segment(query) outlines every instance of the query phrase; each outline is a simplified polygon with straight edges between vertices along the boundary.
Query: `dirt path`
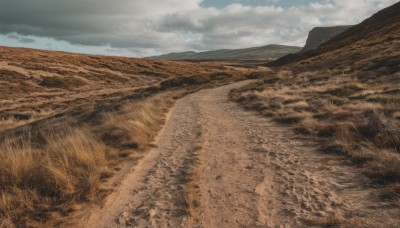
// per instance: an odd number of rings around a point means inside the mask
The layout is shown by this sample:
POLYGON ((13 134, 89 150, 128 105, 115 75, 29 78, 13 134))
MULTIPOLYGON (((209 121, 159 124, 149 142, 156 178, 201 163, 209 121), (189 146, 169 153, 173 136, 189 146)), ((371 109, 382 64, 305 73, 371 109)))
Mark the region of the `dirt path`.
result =
POLYGON ((274 124, 252 112, 248 112, 228 100, 228 94, 231 89, 248 83, 248 81, 198 92, 181 99, 170 113, 165 127, 157 139, 157 147, 141 160, 136 168, 127 177, 116 192, 109 197, 104 207, 93 213, 86 223, 86 227, 294 227, 305 226, 307 221, 313 221, 331 216, 357 215, 372 220, 379 218, 387 222, 390 216, 384 216, 385 210, 378 210, 373 190, 361 189, 368 181, 349 166, 345 165, 346 161, 320 154, 300 142, 287 130, 274 124))

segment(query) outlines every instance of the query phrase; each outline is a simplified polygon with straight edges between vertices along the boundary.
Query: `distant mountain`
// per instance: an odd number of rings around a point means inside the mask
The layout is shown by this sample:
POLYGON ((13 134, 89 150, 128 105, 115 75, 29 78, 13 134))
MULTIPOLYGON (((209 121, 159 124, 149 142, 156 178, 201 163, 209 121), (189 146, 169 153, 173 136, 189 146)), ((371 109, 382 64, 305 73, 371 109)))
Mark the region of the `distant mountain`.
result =
POLYGON ((225 49, 212 51, 200 52, 191 52, 173 53, 159 56, 149 57, 151 59, 176 60, 265 60, 276 59, 291 53, 295 53, 301 50, 301 47, 292 46, 276 45, 266 45, 268 46, 250 48, 242 49, 225 49))
POLYGON ((345 26, 322 27, 316 27, 312 29, 309 33, 309 35, 305 46, 302 51, 307 51, 315 48, 327 41, 333 37, 343 32, 352 27, 352 25, 347 25, 345 26))
POLYGON ((333 69, 338 68, 369 71, 370 70, 377 70, 383 74, 396 72, 400 70, 400 2, 395 4, 380 11, 361 23, 352 27, 336 36, 314 49, 304 52, 288 55, 275 61, 265 64, 266 66, 275 67, 289 66, 293 69, 298 68, 316 69, 329 68, 333 69))

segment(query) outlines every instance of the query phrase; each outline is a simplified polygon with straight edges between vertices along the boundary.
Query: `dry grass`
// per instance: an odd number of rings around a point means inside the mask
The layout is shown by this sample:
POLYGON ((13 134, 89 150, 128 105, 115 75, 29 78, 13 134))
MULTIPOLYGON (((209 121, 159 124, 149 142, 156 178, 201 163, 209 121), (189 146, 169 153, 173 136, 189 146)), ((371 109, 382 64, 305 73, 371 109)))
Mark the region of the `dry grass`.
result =
POLYGON ((363 168, 365 173, 373 179, 376 184, 382 184, 388 188, 397 184, 400 180, 400 120, 398 114, 400 110, 400 94, 397 88, 400 82, 399 72, 383 76, 378 73, 357 71, 326 70, 310 72, 294 73, 286 71, 277 73, 273 75, 265 75, 264 79, 246 87, 232 92, 232 98, 246 107, 258 111, 262 114, 278 122, 289 126, 300 135, 315 140, 320 146, 322 152, 340 154, 348 157, 357 166, 363 168))
POLYGON ((107 145, 120 150, 138 149, 141 150, 147 147, 147 146, 153 139, 160 128, 160 126, 164 121, 164 114, 173 103, 172 94, 167 95, 158 95, 146 100, 133 103, 129 103, 125 105, 119 110, 115 112, 102 114, 102 124, 97 130, 102 139, 107 145))
POLYGON ((99 190, 101 180, 113 176, 109 170, 135 151, 147 148, 160 128, 164 120, 164 114, 173 103, 172 94, 159 95, 140 101, 126 103, 117 110, 101 114, 102 118, 97 126, 87 125, 79 127, 75 125, 74 121, 66 122, 52 122, 19 135, 6 137, 0 144, 0 227, 18 227, 46 225, 49 221, 53 222, 75 210, 77 203, 102 200, 99 190))
POLYGON ((48 225, 47 221, 55 221, 75 210, 78 203, 89 201, 99 202, 104 195, 101 188, 101 182, 115 174, 113 170, 120 163, 133 157, 135 152, 146 150, 164 121, 164 115, 173 102, 174 91, 182 90, 176 94, 184 94, 212 84, 224 83, 249 77, 259 77, 239 63, 234 67, 224 67, 230 62, 175 62, 113 57, 105 57, 15 48, 0 47, 0 138, 0 227, 16 227, 48 225), (149 97, 162 92, 166 94, 149 97))
POLYGON ((224 67, 233 63, 220 61, 216 62, 179 62, 130 58, 98 56, 17 48, 0 47, 0 135, 3 130, 2 125, 8 128, 57 115, 62 115, 73 110, 90 106, 98 107, 117 103, 122 100, 148 88, 152 88, 151 94, 157 92, 207 83, 211 81, 225 81, 236 80, 251 71, 245 68, 239 63, 237 67, 224 67), (23 118, 16 118, 12 121, 14 116, 23 118))
POLYGON ((224 67, 232 62, 176 62, 117 57, 106 57, 16 48, 0 47, 0 212, 0 227, 18 227, 48 225, 47 221, 56 221, 77 209, 76 205, 85 202, 100 202, 109 189, 102 189, 102 182, 113 176, 123 161, 140 157, 140 153, 148 147, 164 121, 164 115, 173 102, 173 98, 210 86, 256 76, 251 74, 252 70, 239 63, 234 67, 224 67))
POLYGON ((0 120, 0 129, 5 129, 16 126, 19 123, 17 122, 21 123, 21 121, 16 119, 17 118, 11 117, 7 118, 4 118, 0 120))
POLYGON ((86 127, 76 128, 62 125, 53 129, 42 129, 40 133, 42 140, 41 145, 32 142, 29 132, 22 136, 4 140, 0 146, 0 218, 12 218, 13 223, 17 226, 22 226, 28 224, 39 223, 47 219, 52 215, 45 213, 56 205, 68 202, 72 200, 89 200, 96 189, 99 173, 106 162, 105 158, 106 148, 104 144, 93 136, 86 127))

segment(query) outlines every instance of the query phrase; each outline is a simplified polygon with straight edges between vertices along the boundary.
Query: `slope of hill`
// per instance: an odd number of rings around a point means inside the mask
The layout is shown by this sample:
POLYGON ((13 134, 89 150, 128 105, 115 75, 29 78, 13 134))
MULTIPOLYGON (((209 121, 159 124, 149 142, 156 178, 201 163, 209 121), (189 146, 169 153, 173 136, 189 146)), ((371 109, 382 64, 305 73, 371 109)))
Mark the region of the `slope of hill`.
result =
MULTIPOLYGON (((366 184, 358 184, 357 191, 354 187, 353 194, 373 196, 373 209, 369 212, 372 216, 364 216, 363 211, 368 200, 358 200, 358 205, 364 205, 341 214, 333 214, 325 218, 313 219, 308 226, 325 227, 397 227, 399 223, 396 219, 400 204, 400 89, 400 2, 377 13, 370 18, 340 34, 317 48, 310 51, 287 56, 269 64, 276 67, 274 72, 248 86, 232 92, 230 97, 247 108, 255 110, 264 116, 289 127, 301 138, 318 146, 318 152, 328 160, 320 161, 330 173, 334 173, 331 162, 339 160, 347 165, 353 165, 362 176, 354 179, 354 181, 366 178, 366 184)), ((336 179, 338 184, 342 180, 336 179)))
POLYGON ((216 85, 240 79, 250 73, 249 69, 240 67, 236 62, 234 67, 227 62, 200 62, 192 63, 87 55, 19 48, 0 47, 0 227, 52 227, 57 225, 49 224, 74 211, 77 204, 84 202, 100 202, 114 187, 108 183, 118 183, 118 178, 122 178, 125 173, 119 171, 125 167, 129 169, 151 142, 164 121, 164 114, 177 98, 198 89, 216 85))
POLYGON ((356 26, 354 26, 314 49, 309 51, 288 55, 266 65, 274 67, 288 65, 299 67, 330 68, 341 66, 364 70, 382 68, 389 66, 393 66, 392 71, 400 68, 400 53, 399 49, 400 33, 400 2, 377 13, 356 26))
POLYGON ((385 9, 313 50, 288 56, 272 63, 271 66, 284 66, 273 70, 241 67, 242 62, 233 64, 223 61, 190 63, 115 57, 106 57, 24 49, 0 47, 0 227, 51 227, 64 226, 79 227, 75 222, 84 220, 85 215, 73 219, 64 217, 80 211, 86 214, 92 202, 107 211, 94 217, 99 226, 107 225, 102 219, 111 217, 111 226, 151 226, 164 219, 166 225, 199 224, 211 227, 226 226, 272 226, 279 223, 283 226, 306 227, 399 227, 400 187, 400 2, 385 9), (246 78, 260 79, 212 90, 200 90, 204 88, 246 78), (231 99, 250 109, 257 111, 260 115, 241 110, 226 98, 229 92, 231 99), (197 90, 201 91, 178 101, 168 118, 164 116, 175 100, 197 90), (167 124, 158 141, 153 140, 167 118, 167 124), (119 197, 105 198, 114 192, 129 198, 119 197), (145 150, 150 147, 155 149, 146 156, 145 150), (108 206, 108 202, 119 204, 121 207, 108 206), (270 119, 280 124, 271 124, 270 119))
POLYGON ((352 27, 352 26, 348 25, 347 26, 343 26, 323 27, 316 27, 312 29, 309 33, 306 43, 305 47, 301 51, 304 52, 315 48, 327 41, 333 37, 339 34, 352 27))
POLYGON ((233 49, 235 50, 227 49, 217 50, 213 51, 199 52, 192 52, 174 53, 158 56, 150 57, 150 59, 180 60, 265 60, 276 59, 288 54, 298 52, 302 48, 293 46, 273 45, 266 45, 268 46, 250 48, 242 49, 233 49))
POLYGON ((5 128, 50 116, 56 115, 80 106, 92 105, 96 103, 101 104, 130 95, 139 88, 154 87, 165 85, 170 81, 195 76, 197 80, 216 73, 229 70, 220 68, 225 63, 190 63, 163 61, 118 57, 111 57, 97 56, 16 48, 0 47, 0 131, 5 128))

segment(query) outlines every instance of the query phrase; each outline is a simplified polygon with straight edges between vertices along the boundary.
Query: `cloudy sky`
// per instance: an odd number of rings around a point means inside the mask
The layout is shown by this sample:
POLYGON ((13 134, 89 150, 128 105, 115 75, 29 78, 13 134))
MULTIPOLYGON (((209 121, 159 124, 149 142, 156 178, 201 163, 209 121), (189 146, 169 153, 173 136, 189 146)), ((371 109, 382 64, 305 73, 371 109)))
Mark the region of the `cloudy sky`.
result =
POLYGON ((282 44, 303 46, 309 30, 317 26, 326 26, 355 24, 360 22, 379 10, 397 2, 397 0, 215 0, 0 0, 0 45, 7 46, 14 46, 108 55, 116 55, 141 57, 171 52, 211 50, 225 48, 239 48, 259 46, 270 44, 282 44))

